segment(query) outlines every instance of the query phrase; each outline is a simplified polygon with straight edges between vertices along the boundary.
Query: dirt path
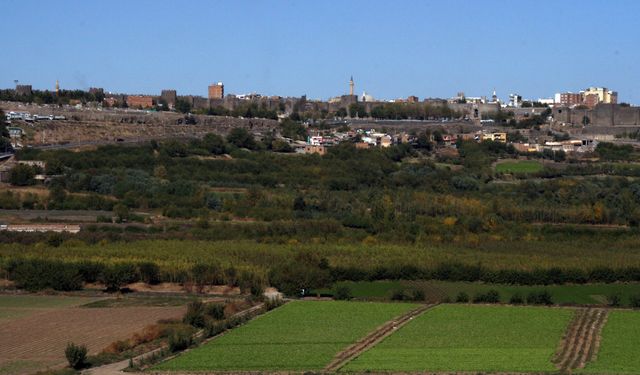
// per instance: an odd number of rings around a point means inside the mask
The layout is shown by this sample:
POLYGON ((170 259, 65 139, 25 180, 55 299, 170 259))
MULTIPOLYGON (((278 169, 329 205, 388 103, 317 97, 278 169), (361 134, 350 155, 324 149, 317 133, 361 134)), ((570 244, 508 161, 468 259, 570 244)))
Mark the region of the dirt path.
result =
MULTIPOLYGON (((123 370, 129 367, 130 363, 130 360, 125 360, 92 368, 82 371, 82 375, 122 375, 126 374, 123 370)), ((131 360, 134 364, 138 365, 144 360, 159 354, 168 347, 166 345, 163 346, 142 354, 136 357, 131 360)), ((239 318, 257 311, 263 308, 265 304, 261 303, 260 304, 239 312, 233 315, 232 318, 239 318)), ((194 339, 201 339, 205 332, 201 330, 194 334, 194 339)), ((226 333, 226 331, 218 335, 209 338, 203 341, 200 345, 203 345, 217 337, 226 333)), ((132 375, 134 372, 130 372, 132 375)))
POLYGON ((583 368, 588 361, 592 360, 597 353, 599 346, 600 338, 600 334, 607 318, 608 310, 600 308, 580 308, 577 311, 566 333, 561 346, 555 357, 556 366, 563 372, 571 372, 571 370, 583 368))
POLYGON ((410 311, 398 317, 383 324, 363 338, 336 355, 332 361, 323 369, 328 372, 334 372, 359 355, 380 342, 385 338, 404 325, 427 310, 436 305, 423 305, 418 308, 410 311))

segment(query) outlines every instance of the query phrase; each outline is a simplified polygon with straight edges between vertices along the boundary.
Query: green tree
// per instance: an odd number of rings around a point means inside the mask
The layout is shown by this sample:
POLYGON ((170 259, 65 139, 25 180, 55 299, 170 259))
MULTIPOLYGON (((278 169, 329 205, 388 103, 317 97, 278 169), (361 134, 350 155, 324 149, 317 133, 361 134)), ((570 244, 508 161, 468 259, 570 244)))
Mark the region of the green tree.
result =
POLYGON ((34 170, 31 166, 23 164, 19 164, 10 170, 10 178, 9 180, 12 185, 18 186, 22 186, 33 185, 35 182, 34 178, 35 174, 34 170))
POLYGON ((83 345, 77 345, 73 343, 68 343, 65 352, 65 356, 68 362, 70 367, 77 370, 85 367, 86 363, 87 351, 88 353, 87 347, 83 345))
POLYGON ((223 154, 227 152, 226 148, 227 146, 225 139, 221 136, 213 133, 209 133, 204 136, 202 143, 205 148, 214 155, 218 155, 223 154))
POLYGON ((252 149, 252 150, 257 148, 257 144, 251 133, 243 128, 233 128, 227 136, 227 141, 231 144, 235 145, 236 147, 243 148, 252 149))
POLYGON ((189 113, 191 110, 191 104, 187 101, 183 99, 177 99, 175 104, 175 108, 177 112, 184 113, 189 113))

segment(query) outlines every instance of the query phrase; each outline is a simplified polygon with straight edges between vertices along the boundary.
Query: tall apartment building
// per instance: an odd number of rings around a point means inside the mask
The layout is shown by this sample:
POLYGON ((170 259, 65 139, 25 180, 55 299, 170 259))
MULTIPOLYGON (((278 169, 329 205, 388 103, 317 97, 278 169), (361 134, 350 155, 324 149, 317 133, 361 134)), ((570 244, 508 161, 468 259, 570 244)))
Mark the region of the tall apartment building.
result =
POLYGON ((570 106, 581 105, 583 101, 583 97, 581 93, 576 93, 566 92, 564 93, 560 93, 559 96, 559 104, 561 105, 570 106))
POLYGON ((208 87, 208 98, 211 99, 223 99, 224 97, 224 86, 222 82, 218 82, 217 84, 213 84, 208 87))
MULTIPOLYGON (((583 94, 585 98, 590 95, 594 95, 590 102, 595 102, 594 106, 599 103, 612 104, 617 104, 617 96, 618 96, 617 92, 608 89, 604 87, 589 87, 588 89, 584 90, 583 94)), ((585 104, 589 106, 589 105, 585 99, 585 104)))

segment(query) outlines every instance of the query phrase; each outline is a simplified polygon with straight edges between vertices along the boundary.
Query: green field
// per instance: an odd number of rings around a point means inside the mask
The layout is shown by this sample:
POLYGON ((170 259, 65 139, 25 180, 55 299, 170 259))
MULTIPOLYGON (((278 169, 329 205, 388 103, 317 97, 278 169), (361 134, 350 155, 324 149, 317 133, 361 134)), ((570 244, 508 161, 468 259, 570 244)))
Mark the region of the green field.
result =
POLYGON ((84 297, 66 296, 27 295, 0 295, 0 308, 27 308, 31 309, 54 308, 60 308, 77 306, 96 301, 103 298, 84 297))
POLYGON ((533 371, 556 371, 551 361, 566 328, 573 315, 572 309, 555 309, 534 307, 484 306, 474 306, 440 305, 426 312, 344 367, 345 371, 514 371, 522 372, 533 371))
POLYGON ((543 170, 543 165, 539 161, 531 160, 524 160, 520 161, 507 161, 496 164, 495 168, 496 172, 507 173, 534 173, 539 172, 543 170))
POLYGON ((276 371, 274 370, 319 370, 326 366, 336 354, 383 323, 417 306, 405 304, 323 301, 297 301, 291 302, 256 319, 202 346, 155 367, 156 370, 182 371, 248 370, 276 371))
POLYGON ((587 364, 583 372, 590 373, 599 373, 636 374, 640 373, 640 312, 634 311, 612 311, 609 315, 608 320, 603 329, 601 342, 599 351, 595 360, 587 364))
POLYGON ((94 302, 100 300, 100 298, 82 297, 58 296, 24 295, 0 295, 0 322, 4 320, 20 318, 34 313, 44 309, 52 309, 78 306, 94 302))
POLYGON ((459 292, 465 292, 471 299, 475 294, 485 293, 492 289, 496 290, 500 293, 501 301, 507 304, 513 294, 519 294, 525 298, 529 292, 547 290, 552 296, 553 302, 557 304, 576 304, 593 305, 606 304, 608 298, 614 295, 620 297, 622 306, 629 306, 631 296, 640 296, 640 283, 628 283, 565 285, 533 286, 525 286, 470 282, 453 282, 433 280, 427 281, 366 281, 354 282, 348 281, 336 283, 333 288, 315 290, 311 293, 333 294, 337 286, 347 286, 351 291, 352 297, 365 300, 380 300, 389 299, 395 291, 403 288, 411 290, 418 289, 423 291, 427 300, 432 301, 440 301, 448 299, 454 302, 459 292))

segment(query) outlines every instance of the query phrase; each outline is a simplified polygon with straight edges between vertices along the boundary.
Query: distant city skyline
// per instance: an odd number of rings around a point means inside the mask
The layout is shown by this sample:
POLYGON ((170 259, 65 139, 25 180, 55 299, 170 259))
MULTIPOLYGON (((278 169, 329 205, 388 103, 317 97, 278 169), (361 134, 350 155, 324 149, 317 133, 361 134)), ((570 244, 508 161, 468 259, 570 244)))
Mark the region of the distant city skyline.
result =
POLYGON ((74 1, 56 3, 33 1, 7 1, 3 3, 3 20, 0 24, 6 52, 0 62, 0 88, 14 87, 14 81, 53 91, 57 79, 62 89, 85 89, 102 86, 107 91, 135 94, 159 94, 162 89, 176 89, 179 95, 206 95, 209 84, 223 81, 226 93, 242 94, 254 92, 266 95, 299 96, 323 100, 349 92, 349 79, 353 75, 356 95, 365 91, 378 99, 393 99, 415 95, 419 97, 452 97, 462 90, 469 96, 491 96, 494 89, 503 101, 512 92, 529 99, 552 97, 557 92, 578 91, 591 86, 602 86, 619 92, 619 102, 640 103, 640 71, 635 65, 640 58, 637 46, 640 39, 635 19, 640 12, 640 3, 635 1, 544 1, 427 2, 335 1, 311 2, 281 1, 203 2, 197 1, 181 4, 146 1, 105 3, 74 1))

